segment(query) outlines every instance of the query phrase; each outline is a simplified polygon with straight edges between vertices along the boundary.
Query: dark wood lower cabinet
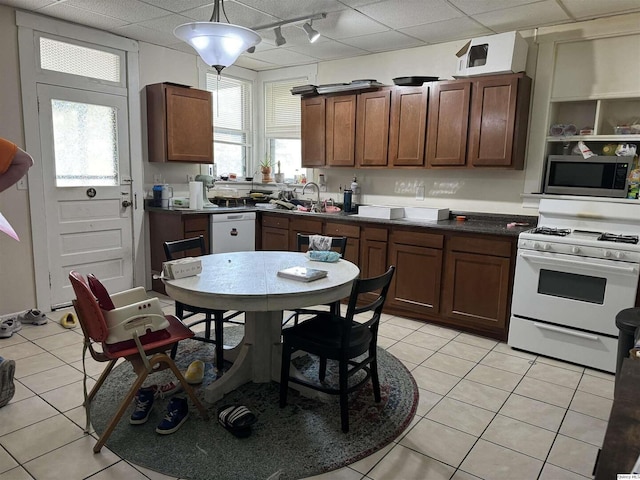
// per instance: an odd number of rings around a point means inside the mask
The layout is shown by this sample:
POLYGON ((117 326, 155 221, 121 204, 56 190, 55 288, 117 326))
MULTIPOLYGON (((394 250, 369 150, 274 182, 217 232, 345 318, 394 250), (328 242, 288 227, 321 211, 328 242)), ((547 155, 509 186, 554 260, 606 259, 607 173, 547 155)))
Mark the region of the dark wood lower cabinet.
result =
POLYGON ((289 240, 289 218, 282 215, 274 215, 262 214, 260 218, 261 224, 261 249, 271 251, 287 251, 290 249, 289 240))

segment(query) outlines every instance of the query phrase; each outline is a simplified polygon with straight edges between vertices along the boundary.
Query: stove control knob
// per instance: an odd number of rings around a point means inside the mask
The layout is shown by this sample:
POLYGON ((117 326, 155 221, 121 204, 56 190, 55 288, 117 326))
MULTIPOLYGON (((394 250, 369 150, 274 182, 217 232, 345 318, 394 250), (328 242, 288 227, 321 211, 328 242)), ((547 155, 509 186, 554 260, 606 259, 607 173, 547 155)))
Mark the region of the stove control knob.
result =
POLYGON ((619 251, 615 253, 615 258, 618 259, 623 259, 625 257, 625 253, 620 251, 619 251))
POLYGON ((574 246, 570 248, 571 253, 576 254, 580 252, 581 250, 581 248, 577 246, 574 246))
POLYGON ((611 251, 605 249, 604 251, 603 249, 603 255, 606 259, 607 258, 611 257, 612 254, 611 251))
POLYGON ((533 242, 533 246, 532 244, 533 249, 539 250, 540 248, 540 244, 537 242, 533 242))
POLYGON ((547 243, 543 244, 542 248, 544 251, 548 251, 551 250, 551 245, 547 243))

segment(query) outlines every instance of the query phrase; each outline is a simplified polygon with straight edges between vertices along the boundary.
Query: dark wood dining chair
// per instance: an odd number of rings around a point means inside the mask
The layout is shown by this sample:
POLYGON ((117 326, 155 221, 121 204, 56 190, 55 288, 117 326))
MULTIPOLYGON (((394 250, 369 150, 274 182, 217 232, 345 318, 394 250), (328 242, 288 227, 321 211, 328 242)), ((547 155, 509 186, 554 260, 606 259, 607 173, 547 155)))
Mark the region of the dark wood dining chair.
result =
POLYGON ((349 429, 348 394, 361 387, 371 379, 375 402, 381 402, 380 387, 377 369, 377 335, 381 315, 395 267, 391 266, 386 273, 377 277, 356 280, 353 285, 346 314, 343 316, 328 312, 321 313, 310 319, 282 331, 283 340, 280 388, 280 407, 286 407, 289 381, 320 391, 340 395, 341 425, 342 431, 347 433, 349 429), (303 351, 319 357, 319 383, 306 379, 290 375, 290 365, 292 354, 297 351, 303 351), (337 387, 324 384, 328 359, 337 361, 339 366, 339 378, 337 387), (367 374, 354 385, 348 386, 348 379, 361 369, 367 374), (377 293, 372 301, 371 293, 377 293), (366 357, 355 359, 366 353, 366 357))
MULTIPOLYGON (((324 310, 310 309, 296 309, 287 319, 283 321, 283 326, 288 324, 292 319, 294 326, 298 324, 301 315, 312 315, 322 313, 324 310)), ((347 237, 331 237, 331 250, 338 252, 344 259, 347 243, 347 237)), ((310 244, 310 239, 311 235, 308 235, 297 233, 297 249, 299 252, 303 252, 307 251, 310 244)), ((339 313, 340 309, 340 301, 338 301, 326 306, 332 311, 339 313)))
MULTIPOLYGON (((231 320, 245 312, 239 311, 229 312, 225 310, 220 310, 204 308, 185 304, 175 300, 175 315, 181 320, 185 320, 197 314, 204 314, 205 318, 188 323, 187 327, 191 328, 204 322, 205 326, 204 336, 196 335, 192 339, 215 344, 216 348, 215 362, 218 373, 222 375, 224 364, 223 322, 228 322, 242 324, 242 322, 231 320), (211 324, 214 323, 214 339, 211 338, 211 324)), ((164 242, 163 246, 167 260, 172 260, 186 256, 201 256, 206 254, 204 238, 201 234, 199 237, 190 238, 168 242, 164 242)), ((172 358, 175 358, 177 344, 175 348, 172 352, 172 358)))
POLYGON ((208 418, 207 411, 199 400, 170 356, 166 354, 177 343, 194 335, 179 319, 172 315, 164 315, 159 305, 153 309, 154 299, 147 298, 130 304, 120 305, 118 298, 126 300, 136 297, 134 290, 141 290, 144 296, 144 289, 135 289, 110 296, 102 285, 95 277, 90 278, 92 287, 80 273, 71 270, 69 278, 76 297, 72 302, 84 336, 83 353, 83 387, 86 416, 85 434, 89 432, 91 403, 118 360, 122 358, 130 362, 137 376, 122 401, 93 448, 94 453, 98 453, 106 442, 143 384, 148 375, 169 368, 174 374, 204 419, 208 418), (85 356, 88 350, 95 361, 108 363, 90 393, 86 392, 88 376, 85 367, 85 356), (153 331, 147 327, 157 319, 152 317, 160 317, 160 328, 153 331), (104 315, 125 322, 115 322, 115 327, 108 322, 104 315), (115 341, 113 335, 120 337, 115 341))

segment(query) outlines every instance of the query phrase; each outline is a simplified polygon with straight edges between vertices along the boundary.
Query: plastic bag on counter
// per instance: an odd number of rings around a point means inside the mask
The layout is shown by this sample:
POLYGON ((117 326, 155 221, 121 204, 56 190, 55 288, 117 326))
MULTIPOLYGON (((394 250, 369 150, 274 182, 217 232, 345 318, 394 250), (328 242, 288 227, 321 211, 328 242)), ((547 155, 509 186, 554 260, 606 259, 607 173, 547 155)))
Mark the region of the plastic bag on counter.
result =
POLYGON ((618 156, 635 156, 636 154, 637 148, 635 144, 619 144, 615 150, 615 154, 618 156))

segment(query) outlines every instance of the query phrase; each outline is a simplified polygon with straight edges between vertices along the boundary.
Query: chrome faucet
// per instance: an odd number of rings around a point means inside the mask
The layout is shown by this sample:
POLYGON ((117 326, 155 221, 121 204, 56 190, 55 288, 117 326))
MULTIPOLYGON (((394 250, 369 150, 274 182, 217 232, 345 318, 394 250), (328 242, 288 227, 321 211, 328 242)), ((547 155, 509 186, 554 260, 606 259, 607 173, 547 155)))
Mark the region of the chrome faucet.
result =
POLYGON ((318 213, 322 213, 322 206, 320 202, 320 189, 318 184, 314 182, 307 182, 304 186, 302 190, 302 194, 304 195, 307 187, 312 185, 316 187, 317 193, 317 199, 315 203, 312 203, 312 210, 318 213))

